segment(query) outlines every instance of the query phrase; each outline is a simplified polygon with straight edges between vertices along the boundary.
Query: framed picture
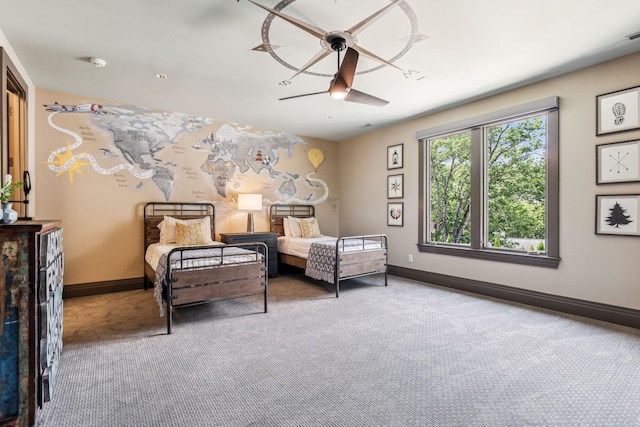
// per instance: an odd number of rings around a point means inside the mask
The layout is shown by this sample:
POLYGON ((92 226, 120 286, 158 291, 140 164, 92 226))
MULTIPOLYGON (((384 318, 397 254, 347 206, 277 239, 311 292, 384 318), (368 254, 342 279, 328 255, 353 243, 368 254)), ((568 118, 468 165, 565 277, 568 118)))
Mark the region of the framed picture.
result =
POLYGON ((396 198, 403 198, 403 192, 404 194, 403 185, 403 180, 404 174, 399 174, 395 175, 389 175, 387 181, 387 198, 391 199, 396 198))
POLYGON ((640 90, 640 86, 596 96, 596 136, 612 133, 631 130, 640 128, 640 113, 639 108, 640 90))
POLYGON ((596 184, 616 183, 633 182, 640 181, 639 167, 640 159, 640 140, 621 142, 597 145, 596 148, 596 161, 597 167, 596 184))
POLYGON ((403 144, 399 144, 397 145, 389 146, 387 150, 387 169, 403 168, 403 144))
POLYGON ((596 195, 596 225, 595 234, 640 236, 640 230, 639 223, 640 221, 638 209, 640 202, 640 194, 633 194, 629 195, 596 195))
POLYGON ((403 219, 404 215, 403 208, 403 202, 397 203, 387 203, 387 226, 403 226, 403 219))

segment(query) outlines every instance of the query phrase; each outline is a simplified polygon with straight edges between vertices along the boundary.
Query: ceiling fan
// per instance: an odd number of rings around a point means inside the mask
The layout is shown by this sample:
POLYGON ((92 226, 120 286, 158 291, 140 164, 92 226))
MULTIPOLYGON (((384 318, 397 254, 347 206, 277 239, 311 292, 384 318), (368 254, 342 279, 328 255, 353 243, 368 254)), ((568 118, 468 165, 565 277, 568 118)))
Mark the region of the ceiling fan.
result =
POLYGON ((328 90, 324 91, 304 94, 281 98, 279 100, 285 100, 319 94, 328 93, 335 99, 344 99, 345 101, 358 103, 381 107, 387 105, 388 101, 376 97, 354 89, 352 88, 353 80, 359 55, 358 51, 348 46, 346 40, 340 36, 336 36, 330 40, 331 48, 338 53, 338 70, 331 82, 328 90), (340 54, 346 47, 346 52, 341 65, 340 63, 340 54))

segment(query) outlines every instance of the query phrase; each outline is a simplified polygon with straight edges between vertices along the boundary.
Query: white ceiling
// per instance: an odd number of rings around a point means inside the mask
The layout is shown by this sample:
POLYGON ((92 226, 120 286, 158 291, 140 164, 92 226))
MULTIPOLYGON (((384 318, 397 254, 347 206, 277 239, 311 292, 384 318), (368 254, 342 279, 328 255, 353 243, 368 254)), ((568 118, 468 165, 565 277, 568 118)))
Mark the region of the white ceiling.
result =
MULTIPOLYGON (((386 67, 363 73, 380 65, 361 55, 353 87, 390 102, 386 107, 376 107, 335 100, 324 94, 284 101, 277 98, 327 90, 338 65, 335 51, 307 71, 325 76, 305 74, 290 78, 321 49, 319 39, 246 0, 54 0, 0 0, 0 27, 37 87, 288 132, 298 135, 339 141, 444 108, 628 54, 640 51, 640 39, 629 41, 626 36, 640 31, 640 0, 565 0, 403 0, 357 35, 357 45, 401 68, 386 67), (286 68, 267 52, 252 50, 263 44, 262 31, 267 16, 273 17, 266 36, 277 56, 294 68, 286 68), (90 56, 107 60, 107 67, 97 69, 88 62, 90 56), (162 72, 169 77, 162 81, 153 74, 162 72), (408 46, 409 50, 397 59, 392 59, 408 46), (287 86, 278 83, 291 79, 287 86)), ((254 0, 269 8, 281 8, 281 12, 326 31, 346 30, 389 4, 391 0, 254 0)))

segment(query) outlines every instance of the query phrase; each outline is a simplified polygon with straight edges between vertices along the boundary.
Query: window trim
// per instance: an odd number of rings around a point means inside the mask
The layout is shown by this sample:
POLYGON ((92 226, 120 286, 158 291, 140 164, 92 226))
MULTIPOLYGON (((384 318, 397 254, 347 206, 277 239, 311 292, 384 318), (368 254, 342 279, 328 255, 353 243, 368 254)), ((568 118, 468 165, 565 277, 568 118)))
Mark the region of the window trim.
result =
MULTIPOLYGON (((553 96, 516 106, 416 132, 416 138, 419 143, 419 201, 418 250, 422 252, 456 256, 468 258, 511 263, 550 268, 557 268, 560 260, 559 249, 559 97, 553 96), (471 246, 448 245, 444 243, 433 243, 428 240, 427 208, 429 186, 427 168, 428 140, 448 134, 465 131, 477 132, 481 132, 482 127, 498 122, 536 114, 547 114, 546 187, 547 202, 545 231, 546 251, 544 255, 504 251, 478 247, 473 243, 481 240, 472 238, 471 246)), ((471 199, 471 224, 481 224, 483 212, 481 196, 483 181, 483 170, 480 150, 472 150, 471 169, 472 201, 471 199)), ((471 227, 471 232, 481 236, 483 232, 481 227, 471 227)))

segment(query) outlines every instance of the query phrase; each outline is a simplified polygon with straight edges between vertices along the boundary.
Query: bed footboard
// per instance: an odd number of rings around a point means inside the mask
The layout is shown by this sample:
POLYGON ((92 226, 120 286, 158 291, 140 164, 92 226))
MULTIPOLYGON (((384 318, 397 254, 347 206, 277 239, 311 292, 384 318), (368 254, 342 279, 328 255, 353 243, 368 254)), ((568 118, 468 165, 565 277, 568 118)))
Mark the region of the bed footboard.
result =
MULTIPOLYGON (((264 313, 268 311, 268 247, 261 242, 219 246, 212 249, 217 254, 204 256, 200 258, 192 258, 189 254, 204 248, 201 247, 189 247, 174 249, 166 259, 179 261, 167 262, 167 267, 164 275, 163 298, 166 306, 167 328, 167 333, 171 335, 173 319, 173 307, 225 300, 257 295, 263 295, 264 313), (215 258, 215 265, 203 266, 201 262, 192 262, 195 260, 204 262, 215 258), (237 248, 245 250, 245 254, 241 255, 232 251, 237 248)), ((156 273, 149 265, 147 275, 150 280, 154 280, 156 273), (149 275, 153 274, 154 278, 149 275)))
POLYGON ((371 235, 340 237, 336 242, 336 255, 334 281, 336 288, 336 297, 339 297, 340 281, 352 278, 376 274, 384 274, 385 287, 388 285, 387 260, 387 237, 383 234, 377 235, 371 235))

